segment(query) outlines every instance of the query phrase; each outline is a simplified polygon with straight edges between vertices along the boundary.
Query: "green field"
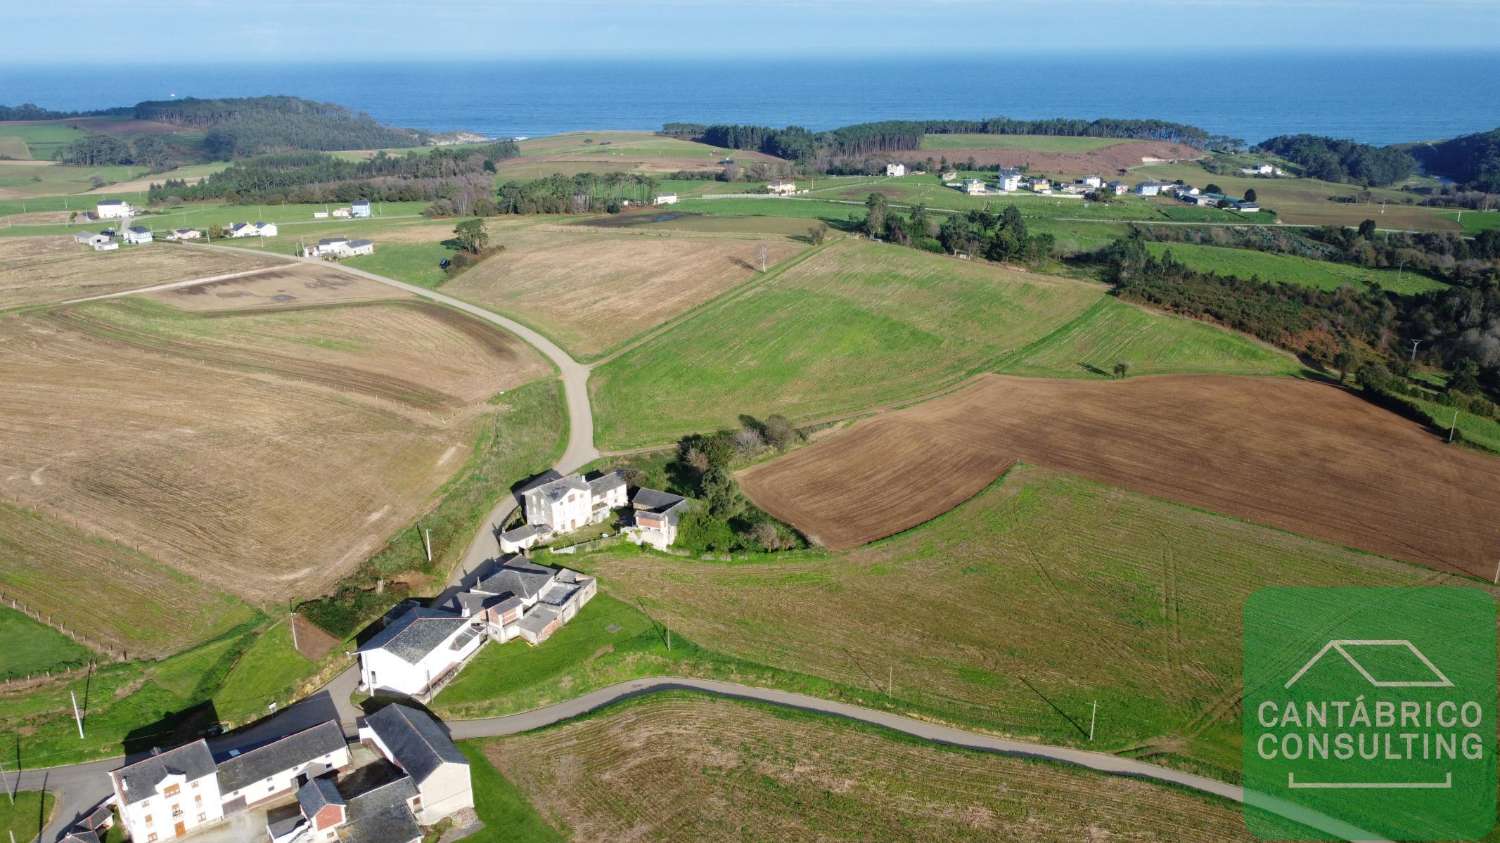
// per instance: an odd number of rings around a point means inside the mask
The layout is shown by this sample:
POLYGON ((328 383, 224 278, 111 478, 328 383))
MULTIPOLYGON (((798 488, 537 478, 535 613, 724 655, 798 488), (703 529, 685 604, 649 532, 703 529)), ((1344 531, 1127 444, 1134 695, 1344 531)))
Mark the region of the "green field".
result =
POLYGON ((375 254, 351 258, 344 261, 346 265, 428 288, 437 288, 450 277, 441 267, 441 261, 451 258, 455 251, 439 242, 429 243, 394 243, 378 244, 375 254))
POLYGON ((1494 418, 1479 416, 1471 412, 1428 400, 1414 399, 1415 403, 1428 413, 1438 426, 1446 431, 1456 417, 1458 433, 1467 441, 1484 449, 1500 453, 1500 422, 1494 418))
POLYGON ((24 155, 14 155, 16 159, 52 160, 63 147, 85 136, 85 133, 69 124, 77 121, 57 121, 53 122, 19 123, 0 122, 0 144, 11 138, 19 142, 28 153, 24 155))
POLYGON ((921 150, 1013 149, 1046 152, 1077 153, 1093 151, 1126 142, 1122 139, 1088 137, 956 133, 952 134, 925 134, 921 142, 921 150))
POLYGON ((35 791, 24 791, 15 794, 13 800, 0 801, 0 831, 7 831, 7 840, 11 836, 18 841, 29 841, 38 837, 43 830, 55 807, 55 798, 53 794, 35 791))
POLYGON ((1382 289, 1403 294, 1412 294, 1445 289, 1447 285, 1421 274, 1387 269, 1369 269, 1353 265, 1319 261, 1299 256, 1278 254, 1256 250, 1196 244, 1151 242, 1147 248, 1158 258, 1170 249, 1175 258, 1194 270, 1215 272, 1248 279, 1258 275, 1262 281, 1285 283, 1331 291, 1347 285, 1362 290, 1367 282, 1374 282, 1382 289))
POLYGON ((1033 376, 1111 377, 1112 367, 1119 362, 1129 363, 1131 375, 1179 373, 1183 372, 1256 375, 1297 374, 1304 369, 1293 356, 1217 326, 1142 309, 1111 297, 1104 297, 1073 321, 1001 362, 995 369, 1004 373, 1033 376))
POLYGON ((0 606, 0 680, 50 671, 64 670, 86 664, 92 656, 89 650, 61 633, 17 611, 0 606))
POLYGON ((681 323, 595 370, 591 383, 596 419, 596 439, 602 447, 623 448, 666 442, 685 433, 731 424, 741 412, 761 416, 779 412, 799 420, 851 412, 894 400, 912 398, 952 384, 1064 325, 1104 294, 1099 286, 961 261, 895 246, 850 241, 837 243, 735 295, 720 298, 681 323))
POLYGON ((1213 326, 1142 310, 1107 297, 1103 286, 863 242, 838 243, 743 293, 728 296, 598 368, 591 383, 599 444, 615 449, 661 444, 685 433, 730 426, 741 412, 761 416, 776 412, 804 422, 930 394, 982 370, 1069 377, 1105 376, 1120 359, 1130 363, 1133 373, 1291 374, 1301 370, 1290 357, 1213 326))
POLYGON ((972 500, 921 527, 848 553, 727 564, 653 555, 596 553, 577 560, 615 596, 645 610, 700 646, 734 657, 854 689, 855 700, 1052 743, 1083 744, 1093 702, 1098 701, 1097 750, 1143 754, 1233 779, 1239 757, 1240 604, 1251 592, 1268 585, 1419 585, 1455 579, 1278 531, 1030 466, 1021 466, 972 500))
POLYGON ((523 140, 518 143, 522 158, 560 156, 589 156, 639 158, 667 158, 702 157, 705 161, 705 166, 714 165, 725 156, 737 154, 753 154, 711 146, 681 139, 640 132, 616 131, 575 132, 523 140))
POLYGON ((1500 229, 1500 210, 1493 210, 1481 212, 1471 211, 1463 211, 1461 217, 1458 211, 1444 210, 1439 215, 1445 218, 1453 220, 1455 224, 1461 226, 1463 233, 1471 236, 1487 230, 1500 229))
POLYGON ((294 700, 293 692, 317 667, 293 648, 288 622, 282 620, 259 632, 234 664, 213 697, 220 718, 232 722, 246 722, 264 714, 269 703, 275 702, 281 707, 294 700))

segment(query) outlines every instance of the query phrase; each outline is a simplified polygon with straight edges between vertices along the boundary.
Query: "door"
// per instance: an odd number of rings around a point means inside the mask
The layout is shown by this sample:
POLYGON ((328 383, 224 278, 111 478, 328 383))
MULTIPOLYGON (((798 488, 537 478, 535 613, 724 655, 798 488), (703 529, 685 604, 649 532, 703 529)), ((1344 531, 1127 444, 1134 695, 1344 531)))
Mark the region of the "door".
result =
POLYGON ((186 833, 185 823, 179 820, 175 824, 174 832, 176 837, 183 837, 186 833))

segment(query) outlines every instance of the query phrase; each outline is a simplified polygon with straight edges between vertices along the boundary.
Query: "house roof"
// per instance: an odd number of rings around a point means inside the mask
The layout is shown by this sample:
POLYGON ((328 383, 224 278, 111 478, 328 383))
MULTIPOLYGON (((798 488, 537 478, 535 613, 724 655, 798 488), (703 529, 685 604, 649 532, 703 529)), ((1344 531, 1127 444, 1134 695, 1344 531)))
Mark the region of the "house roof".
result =
POLYGON ((300 827, 307 825, 307 819, 298 805, 282 805, 267 812, 266 821, 266 829, 272 840, 281 840, 300 827))
POLYGON ((530 538, 551 531, 546 525, 532 524, 528 524, 502 532, 501 538, 510 542, 520 542, 530 538))
POLYGON ((150 234, 150 229, 140 226, 131 226, 128 230, 133 233, 138 234, 150 234))
POLYGON ((366 239, 357 239, 349 241, 349 245, 352 247, 359 247, 373 245, 373 241, 366 239))
POLYGON ((158 784, 170 775, 181 774, 189 781, 212 775, 215 770, 214 760, 205 740, 201 739, 194 742, 147 758, 114 771, 112 775, 119 784, 126 805, 132 804, 155 795, 158 784))
POLYGON ((580 474, 573 474, 527 488, 524 493, 529 498, 534 496, 539 499, 549 501, 558 501, 572 491, 588 491, 590 487, 588 482, 580 474))
POLYGON ((626 483, 622 474, 617 471, 612 471, 586 481, 591 492, 596 495, 603 495, 615 489, 625 487, 626 483))
POLYGON ((333 237, 331 238, 324 238, 319 240, 318 243, 319 247, 342 243, 346 243, 350 242, 347 238, 341 237, 333 237))
POLYGON ((358 649, 362 652, 383 649, 411 664, 416 664, 446 641, 454 632, 467 623, 466 619, 450 612, 437 609, 414 607, 393 621, 358 649))
POLYGON ((99 206, 109 206, 124 205, 127 203, 123 200, 101 200, 96 204, 99 206))
POLYGON ((352 206, 368 206, 371 204, 369 200, 356 200, 351 203, 352 206))
POLYGON ((346 825, 339 830, 339 839, 344 843, 410 843, 421 839, 423 833, 409 807, 409 801, 418 795, 416 785, 409 776, 402 776, 387 783, 350 797, 348 801, 346 825))
POLYGON ((100 843, 100 839, 94 831, 87 829, 74 829, 67 834, 59 843, 100 843))
POLYGON ((365 718, 365 725, 373 731, 388 750, 395 762, 420 785, 434 772, 445 764, 458 764, 467 766, 468 761, 433 717, 424 712, 399 704, 391 704, 365 718))
POLYGON ((518 627, 523 630, 538 634, 548 625, 559 617, 559 613, 555 608, 545 605, 538 605, 518 622, 518 627))
POLYGON ((632 501, 632 505, 639 510, 661 512, 684 501, 683 496, 643 487, 638 489, 632 501))
POLYGON ((325 776, 311 779, 297 791, 298 803, 304 815, 311 818, 328 805, 345 805, 346 800, 340 793, 331 777, 325 776))
POLYGON ((218 767, 220 791, 227 793, 240 790, 272 775, 301 765, 344 748, 347 744, 338 722, 330 720, 256 748, 225 759, 218 767))
POLYGON ((529 598, 538 594, 557 575, 554 569, 517 558, 504 563, 492 574, 479 581, 472 590, 497 595, 513 595, 524 598, 529 598))

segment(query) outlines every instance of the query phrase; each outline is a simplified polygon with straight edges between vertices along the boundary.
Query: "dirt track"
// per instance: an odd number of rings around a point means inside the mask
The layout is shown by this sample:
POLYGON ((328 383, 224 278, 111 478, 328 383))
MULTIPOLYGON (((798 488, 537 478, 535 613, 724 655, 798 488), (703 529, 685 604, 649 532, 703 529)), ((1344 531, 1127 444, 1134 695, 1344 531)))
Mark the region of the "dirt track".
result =
POLYGON ((848 548, 921 524, 978 491, 1015 460, 1058 468, 1111 484, 1399 559, 1490 577, 1500 551, 1500 459, 1446 444, 1421 427, 1327 385, 1292 380, 1218 377, 1158 377, 1111 383, 984 376, 972 387, 920 406, 880 416, 787 457, 744 472, 741 484, 757 504, 834 549, 848 548))

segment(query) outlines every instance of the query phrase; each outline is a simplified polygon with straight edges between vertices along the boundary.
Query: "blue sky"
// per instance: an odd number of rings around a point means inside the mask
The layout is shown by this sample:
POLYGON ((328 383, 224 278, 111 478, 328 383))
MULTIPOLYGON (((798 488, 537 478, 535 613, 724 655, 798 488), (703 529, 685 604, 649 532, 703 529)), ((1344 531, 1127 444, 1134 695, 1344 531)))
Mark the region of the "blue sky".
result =
POLYGON ((1500 0, 533 0, 252 0, 246 4, 219 0, 84 0, 70 3, 0 0, 0 63, 90 62, 120 55, 137 62, 426 58, 508 58, 557 56, 842 55, 1062 51, 1094 45, 1131 49, 1181 49, 1185 47, 1386 49, 1495 48, 1500 27, 1500 0))

